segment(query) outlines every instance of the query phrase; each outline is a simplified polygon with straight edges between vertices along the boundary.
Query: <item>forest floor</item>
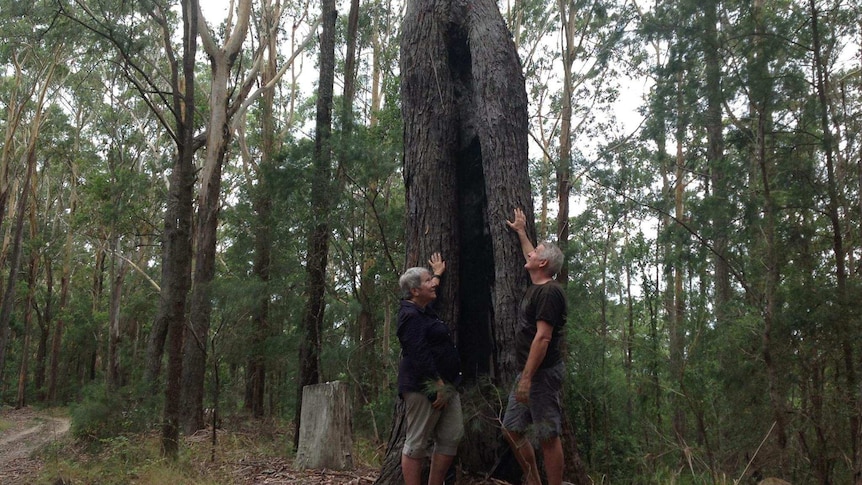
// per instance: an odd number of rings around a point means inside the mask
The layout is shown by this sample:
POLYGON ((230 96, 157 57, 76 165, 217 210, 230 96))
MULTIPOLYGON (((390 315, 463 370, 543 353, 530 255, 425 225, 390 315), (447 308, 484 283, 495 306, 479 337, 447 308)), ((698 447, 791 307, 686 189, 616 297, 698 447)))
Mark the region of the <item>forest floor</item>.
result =
POLYGON ((70 419, 66 416, 54 415, 48 411, 38 411, 28 408, 17 409, 4 408, 0 410, 0 421, 3 425, 0 429, 0 484, 27 483, 27 477, 32 477, 45 465, 34 452, 43 446, 55 441, 63 439, 67 434, 70 428, 70 419))
MULTIPOLYGON (((69 432, 71 422, 70 418, 50 411, 30 408, 15 409, 8 407, 0 407, 0 484, 30 484, 39 480, 46 463, 39 451, 49 445, 60 445, 67 449, 74 448, 69 432)), ((226 484, 285 484, 308 485, 326 484, 341 485, 365 485, 373 483, 379 470, 361 466, 349 472, 321 470, 294 470, 291 460, 269 457, 258 459, 246 458, 232 462, 222 462, 217 465, 226 484)), ((194 442, 206 439, 202 434, 188 438, 194 442)))
MULTIPOLYGON (((91 462, 94 458, 77 449, 70 433, 70 418, 60 411, 28 408, 16 409, 9 407, 0 407, 0 485, 29 485, 35 483, 79 483, 76 479, 46 478, 46 454, 39 451, 49 448, 62 449, 66 460, 80 458, 81 463, 91 462)), ((215 483, 252 485, 370 485, 377 479, 379 467, 366 464, 359 465, 348 471, 316 470, 296 470, 291 459, 254 452, 252 445, 248 450, 235 450, 214 462, 201 456, 209 453, 198 454, 198 462, 192 466, 200 470, 211 479, 195 480, 189 483, 213 483, 212 477, 217 476, 215 483)), ((185 439, 187 448, 206 449, 211 433, 203 431, 185 439)), ((249 429, 233 431, 222 429, 220 441, 248 442, 249 429), (239 439, 231 434, 243 435, 239 439)), ((458 480, 459 485, 499 484, 503 481, 462 478, 458 480)), ((153 483, 144 478, 141 483, 153 483)))

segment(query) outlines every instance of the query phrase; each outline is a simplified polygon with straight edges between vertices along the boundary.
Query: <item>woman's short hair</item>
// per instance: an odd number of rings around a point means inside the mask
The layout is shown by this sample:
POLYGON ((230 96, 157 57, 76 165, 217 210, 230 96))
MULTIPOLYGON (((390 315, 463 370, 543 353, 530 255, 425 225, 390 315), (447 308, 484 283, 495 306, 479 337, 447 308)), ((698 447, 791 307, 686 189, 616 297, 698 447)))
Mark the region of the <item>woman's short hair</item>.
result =
POLYGON ((412 295, 411 290, 421 287, 422 282, 422 278, 424 274, 428 272, 428 269, 421 267, 411 267, 402 274, 399 279, 399 285, 401 292, 401 297, 408 300, 412 295))
POLYGON ((540 244, 542 250, 537 252, 538 259, 547 261, 546 271, 549 276, 553 276, 559 272, 562 266, 563 260, 563 256, 562 252, 556 244, 548 241, 545 241, 540 244))

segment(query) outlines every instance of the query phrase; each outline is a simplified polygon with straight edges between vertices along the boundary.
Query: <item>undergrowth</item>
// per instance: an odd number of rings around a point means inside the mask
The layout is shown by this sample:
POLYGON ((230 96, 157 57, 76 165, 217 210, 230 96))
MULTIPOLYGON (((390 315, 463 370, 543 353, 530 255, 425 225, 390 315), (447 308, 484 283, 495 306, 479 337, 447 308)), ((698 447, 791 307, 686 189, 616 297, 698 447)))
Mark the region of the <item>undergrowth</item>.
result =
MULTIPOLYGON (((127 484, 160 485, 216 485, 242 483, 242 470, 253 467, 290 467, 295 454, 292 445, 293 427, 288 423, 273 419, 257 420, 241 416, 224 419, 222 428, 217 430, 215 447, 212 442, 211 428, 182 438, 178 460, 172 461, 161 456, 160 436, 157 430, 129 433, 94 440, 91 435, 70 436, 65 443, 48 446, 40 452, 44 467, 34 485, 76 484, 123 485, 127 484)), ((374 468, 379 465, 378 449, 371 443, 360 439, 354 443, 355 465, 374 468)))

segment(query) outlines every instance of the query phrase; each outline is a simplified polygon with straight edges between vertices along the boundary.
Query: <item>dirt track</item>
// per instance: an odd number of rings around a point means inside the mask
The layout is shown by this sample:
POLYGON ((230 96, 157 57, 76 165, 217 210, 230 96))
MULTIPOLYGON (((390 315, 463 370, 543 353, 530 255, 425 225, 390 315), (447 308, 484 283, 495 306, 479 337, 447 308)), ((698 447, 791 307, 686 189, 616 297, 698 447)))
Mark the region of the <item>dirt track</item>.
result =
POLYGON ((40 460, 31 456, 34 451, 47 444, 60 439, 68 433, 70 426, 70 421, 68 417, 51 415, 49 412, 37 411, 27 408, 20 409, 0 408, 0 422, 12 425, 0 431, 0 483, 7 484, 22 484, 30 482, 35 473, 41 468, 42 464, 40 460))

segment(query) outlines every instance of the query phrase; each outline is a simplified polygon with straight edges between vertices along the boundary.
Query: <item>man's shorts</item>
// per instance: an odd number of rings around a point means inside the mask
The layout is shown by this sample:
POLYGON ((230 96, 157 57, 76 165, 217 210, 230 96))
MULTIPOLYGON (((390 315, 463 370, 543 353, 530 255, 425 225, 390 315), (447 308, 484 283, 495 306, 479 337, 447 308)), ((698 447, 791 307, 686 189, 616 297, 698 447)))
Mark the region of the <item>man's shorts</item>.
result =
POLYGON ((425 394, 409 392, 403 393, 406 409, 407 430, 405 442, 402 454, 412 458, 423 458, 429 455, 429 442, 433 442, 433 453, 451 456, 456 456, 458 445, 464 433, 463 419, 459 393, 453 391, 446 406, 440 410, 435 410, 431 402, 425 394))
POLYGON ((535 374, 531 383, 529 400, 527 404, 518 402, 515 397, 515 393, 520 377, 520 373, 516 378, 508 399, 508 404, 503 421, 503 429, 523 435, 528 435, 542 441, 560 436, 562 431, 562 384, 565 368, 564 363, 552 367, 538 370, 535 374))

